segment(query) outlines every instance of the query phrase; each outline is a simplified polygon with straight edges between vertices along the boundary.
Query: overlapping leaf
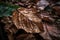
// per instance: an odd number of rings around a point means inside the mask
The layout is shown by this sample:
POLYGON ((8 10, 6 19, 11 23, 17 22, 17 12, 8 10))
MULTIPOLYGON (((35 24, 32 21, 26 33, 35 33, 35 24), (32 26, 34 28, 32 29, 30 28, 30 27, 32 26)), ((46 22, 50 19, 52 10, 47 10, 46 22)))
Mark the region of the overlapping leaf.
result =
POLYGON ((11 16, 13 11, 17 9, 18 7, 19 9, 19 6, 11 4, 4 3, 0 3, 0 17, 5 16, 11 16))

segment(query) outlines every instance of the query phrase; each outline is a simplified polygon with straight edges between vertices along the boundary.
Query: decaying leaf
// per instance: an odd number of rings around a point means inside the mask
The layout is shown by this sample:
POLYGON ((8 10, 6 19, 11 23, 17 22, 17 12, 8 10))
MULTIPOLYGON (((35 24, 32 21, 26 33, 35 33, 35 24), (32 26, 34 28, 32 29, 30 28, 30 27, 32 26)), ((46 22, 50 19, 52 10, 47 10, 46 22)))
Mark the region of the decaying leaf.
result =
POLYGON ((13 15, 12 19, 18 30, 19 29, 24 29, 26 32, 31 33, 39 33, 43 31, 43 26, 41 21, 41 17, 40 19, 36 14, 38 14, 36 9, 31 8, 31 9, 24 8, 20 8, 19 8, 17 13, 17 11, 13 12, 13 13, 12 17, 13 15))

